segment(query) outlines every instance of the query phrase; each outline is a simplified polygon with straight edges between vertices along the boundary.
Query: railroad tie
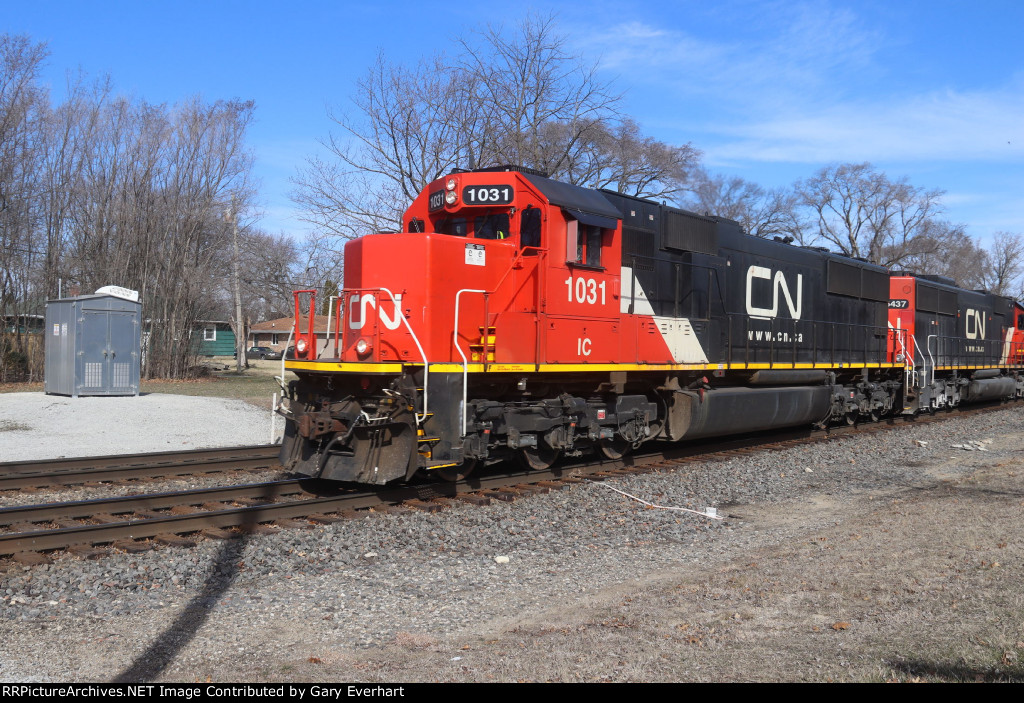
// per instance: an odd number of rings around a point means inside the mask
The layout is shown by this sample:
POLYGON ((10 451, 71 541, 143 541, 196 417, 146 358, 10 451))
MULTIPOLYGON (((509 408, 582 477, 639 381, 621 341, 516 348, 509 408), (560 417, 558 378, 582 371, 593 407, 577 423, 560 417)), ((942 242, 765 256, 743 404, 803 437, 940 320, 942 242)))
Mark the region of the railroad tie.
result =
POLYGON ((19 552, 10 557, 16 563, 26 566, 34 566, 48 564, 53 561, 48 555, 37 552, 19 552))
POLYGON ((172 534, 165 534, 161 535, 158 535, 153 538, 155 542, 166 546, 177 547, 194 547, 196 544, 195 540, 172 534))
POLYGON ((149 541, 125 540, 114 541, 111 546, 115 549, 127 552, 128 554, 140 553, 152 550, 155 545, 149 541))
POLYGON ((325 525, 333 524, 345 520, 342 517, 334 515, 319 514, 309 515, 307 519, 314 523, 325 525))

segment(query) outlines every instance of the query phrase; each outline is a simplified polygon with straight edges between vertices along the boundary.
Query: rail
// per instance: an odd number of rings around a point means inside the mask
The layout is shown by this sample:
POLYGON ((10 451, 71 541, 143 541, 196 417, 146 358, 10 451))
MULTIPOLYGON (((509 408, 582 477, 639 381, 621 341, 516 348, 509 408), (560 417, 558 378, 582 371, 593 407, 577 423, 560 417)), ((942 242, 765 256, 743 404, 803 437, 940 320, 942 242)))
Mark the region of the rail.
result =
POLYGON ((880 326, 809 320, 798 320, 775 318, 761 318, 739 313, 727 313, 727 364, 744 364, 765 363, 770 365, 825 364, 836 366, 882 363, 888 359, 889 345, 889 328, 880 326))
POLYGON ((1022 366, 1020 343, 1007 342, 1003 339, 970 339, 960 336, 955 336, 932 334, 927 337, 926 346, 929 356, 932 360, 933 366, 962 367, 970 368, 1013 367, 1022 366))

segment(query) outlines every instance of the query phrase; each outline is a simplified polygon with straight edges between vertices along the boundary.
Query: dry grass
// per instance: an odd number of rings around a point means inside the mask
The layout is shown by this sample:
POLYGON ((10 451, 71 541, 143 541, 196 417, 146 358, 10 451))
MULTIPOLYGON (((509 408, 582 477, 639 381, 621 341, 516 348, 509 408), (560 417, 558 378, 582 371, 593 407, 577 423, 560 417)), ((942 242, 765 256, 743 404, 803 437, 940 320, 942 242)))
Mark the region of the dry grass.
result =
MULTIPOLYGON (((212 365, 219 367, 229 365, 229 371, 213 370, 209 376, 187 380, 166 380, 162 379, 142 380, 140 384, 140 393, 158 393, 239 399, 269 410, 274 392, 280 393, 280 387, 274 376, 281 373, 280 362, 262 361, 250 362, 250 368, 235 372, 233 358, 220 358, 212 360, 212 365)), ((0 393, 25 392, 43 392, 43 382, 31 383, 0 383, 0 393)), ((290 372, 285 375, 288 380, 295 379, 290 372)))

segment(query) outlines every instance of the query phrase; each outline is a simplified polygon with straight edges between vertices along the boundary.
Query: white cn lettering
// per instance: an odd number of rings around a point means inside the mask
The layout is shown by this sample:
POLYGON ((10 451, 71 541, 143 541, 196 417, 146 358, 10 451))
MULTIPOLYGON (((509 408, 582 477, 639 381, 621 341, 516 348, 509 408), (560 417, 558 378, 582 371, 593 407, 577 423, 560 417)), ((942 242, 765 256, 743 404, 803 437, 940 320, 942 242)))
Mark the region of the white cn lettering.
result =
POLYGON ((971 309, 966 309, 965 331, 967 339, 984 339, 986 336, 986 321, 983 311, 971 309))
POLYGON ((795 320, 800 320, 802 309, 802 274, 797 274, 795 303, 784 275, 782 271, 776 271, 773 280, 771 270, 765 267, 757 266, 750 266, 747 271, 746 284, 746 310, 749 315, 757 317, 773 318, 778 315, 780 291, 784 297, 791 316, 795 320), (753 290, 753 282, 755 278, 772 281, 772 308, 761 308, 754 305, 752 300, 753 290))
MULTIPOLYGON (((363 328, 367 319, 367 307, 376 308, 376 298, 374 294, 368 293, 362 295, 354 294, 349 297, 349 329, 358 330, 363 328), (358 305, 358 315, 355 313, 358 305)), ((379 310, 378 314, 385 327, 390 330, 397 329, 401 321, 400 303, 402 296, 400 294, 395 296, 393 317, 389 317, 383 309, 379 310)))

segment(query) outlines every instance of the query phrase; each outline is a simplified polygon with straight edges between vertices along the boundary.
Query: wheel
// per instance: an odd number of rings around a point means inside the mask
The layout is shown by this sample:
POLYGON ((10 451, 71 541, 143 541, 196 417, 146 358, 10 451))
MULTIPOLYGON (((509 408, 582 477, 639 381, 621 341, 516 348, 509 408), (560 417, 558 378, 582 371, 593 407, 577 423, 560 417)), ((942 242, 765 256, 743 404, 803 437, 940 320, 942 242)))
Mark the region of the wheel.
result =
POLYGON ((454 466, 448 466, 430 470, 430 474, 439 480, 447 482, 455 482, 465 479, 477 466, 477 459, 469 459, 458 465, 454 466))
POLYGON ((622 458, 632 451, 632 444, 626 440, 621 438, 613 438, 611 439, 602 439, 599 443, 599 450, 601 455, 605 458, 611 460, 617 460, 622 458))
POLYGON ((851 426, 855 425, 859 416, 859 412, 855 410, 846 413, 845 418, 844 417, 846 426, 851 426))
POLYGON ((558 451, 546 446, 540 447, 525 447, 520 449, 517 454, 517 458, 521 466, 528 470, 544 470, 550 468, 557 460, 559 455, 558 451))

